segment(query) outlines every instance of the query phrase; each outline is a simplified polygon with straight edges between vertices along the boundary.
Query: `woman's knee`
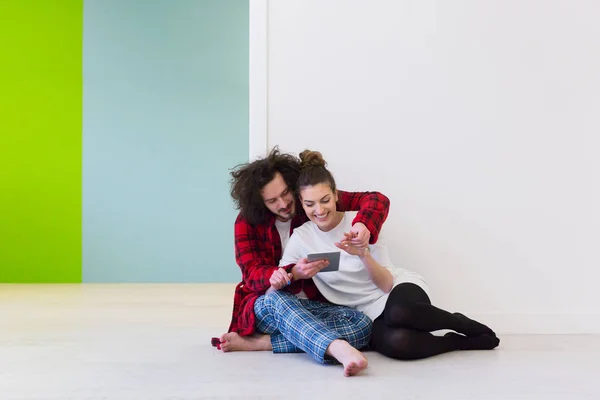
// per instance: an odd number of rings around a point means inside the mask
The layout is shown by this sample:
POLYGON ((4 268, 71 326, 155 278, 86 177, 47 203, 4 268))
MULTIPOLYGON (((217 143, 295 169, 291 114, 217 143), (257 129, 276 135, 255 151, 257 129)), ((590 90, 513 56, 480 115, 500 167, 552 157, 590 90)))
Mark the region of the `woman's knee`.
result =
POLYGON ((421 287, 416 284, 408 282, 404 282, 397 285, 393 289, 389 296, 388 301, 395 302, 424 303, 431 304, 429 297, 425 291, 421 287))
POLYGON ((388 304, 384 310, 383 316, 385 321, 386 325, 391 326, 398 327, 409 324, 413 320, 415 316, 415 309, 411 303, 401 302, 392 304, 388 304))
POLYGON ((388 357, 403 360, 408 360, 415 359, 414 349, 412 347, 413 332, 409 329, 384 327, 380 326, 377 322, 381 322, 383 325, 383 321, 378 321, 374 324, 373 337, 371 342, 373 349, 388 357))

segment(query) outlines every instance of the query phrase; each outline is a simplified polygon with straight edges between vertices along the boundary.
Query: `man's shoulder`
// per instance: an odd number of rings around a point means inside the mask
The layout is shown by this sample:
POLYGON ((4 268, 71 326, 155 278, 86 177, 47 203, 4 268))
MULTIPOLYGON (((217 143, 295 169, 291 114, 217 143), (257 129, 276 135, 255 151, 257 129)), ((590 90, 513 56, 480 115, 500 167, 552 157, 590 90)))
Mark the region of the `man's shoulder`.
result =
POLYGON ((252 224, 239 212, 235 221, 235 225, 236 229, 241 228, 256 230, 266 230, 272 228, 274 225, 274 219, 270 219, 264 223, 252 224))

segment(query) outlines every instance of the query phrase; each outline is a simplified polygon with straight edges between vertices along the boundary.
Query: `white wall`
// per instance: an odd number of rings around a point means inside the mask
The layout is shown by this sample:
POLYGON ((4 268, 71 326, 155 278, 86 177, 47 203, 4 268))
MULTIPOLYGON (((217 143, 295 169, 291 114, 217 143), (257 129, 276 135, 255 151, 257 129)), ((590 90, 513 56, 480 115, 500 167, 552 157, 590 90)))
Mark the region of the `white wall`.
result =
POLYGON ((600 277, 600 161, 597 155, 600 144, 600 2, 528 0, 511 1, 269 0, 268 5, 268 145, 297 153, 306 148, 322 151, 343 190, 378 190, 388 195, 393 204, 387 226, 392 237, 392 255, 397 265, 421 272, 430 283, 436 304, 451 310, 460 310, 482 319, 500 332, 600 332, 600 292, 596 291, 600 277))

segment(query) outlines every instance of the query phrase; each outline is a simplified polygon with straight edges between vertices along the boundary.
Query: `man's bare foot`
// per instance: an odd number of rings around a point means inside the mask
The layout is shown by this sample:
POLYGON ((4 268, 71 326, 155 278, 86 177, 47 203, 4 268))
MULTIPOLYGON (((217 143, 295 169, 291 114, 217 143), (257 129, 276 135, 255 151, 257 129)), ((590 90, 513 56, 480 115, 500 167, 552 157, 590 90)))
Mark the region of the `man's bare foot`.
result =
POLYGON ((221 348, 223 352, 244 351, 271 351, 272 347, 269 335, 256 334, 249 336, 241 336, 235 332, 229 332, 221 336, 221 348))
POLYGON ((348 342, 338 339, 332 342, 329 346, 326 353, 332 356, 344 365, 344 376, 352 376, 358 374, 368 366, 368 362, 365 356, 359 351, 353 347, 348 342))

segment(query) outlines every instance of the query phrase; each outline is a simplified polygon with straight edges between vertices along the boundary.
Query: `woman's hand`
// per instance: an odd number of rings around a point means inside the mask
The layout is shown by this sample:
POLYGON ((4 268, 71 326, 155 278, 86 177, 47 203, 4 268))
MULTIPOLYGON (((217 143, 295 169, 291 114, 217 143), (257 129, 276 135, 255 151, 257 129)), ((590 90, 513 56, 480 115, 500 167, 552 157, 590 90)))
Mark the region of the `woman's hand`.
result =
POLYGON ((298 262, 292 269, 293 277, 296 280, 305 279, 309 279, 313 277, 324 268, 329 265, 329 261, 325 260, 320 260, 308 262, 307 258, 301 258, 298 262))
POLYGON ((342 250, 346 251, 348 254, 356 256, 363 257, 369 253, 369 249, 368 245, 364 246, 357 245, 352 242, 352 233, 344 233, 346 238, 340 242, 333 243, 335 246, 342 250))
POLYGON ((280 268, 275 270, 272 275, 269 281, 271 286, 274 290, 280 290, 285 287, 291 284, 292 277, 294 276, 290 273, 286 272, 285 268, 280 268))

